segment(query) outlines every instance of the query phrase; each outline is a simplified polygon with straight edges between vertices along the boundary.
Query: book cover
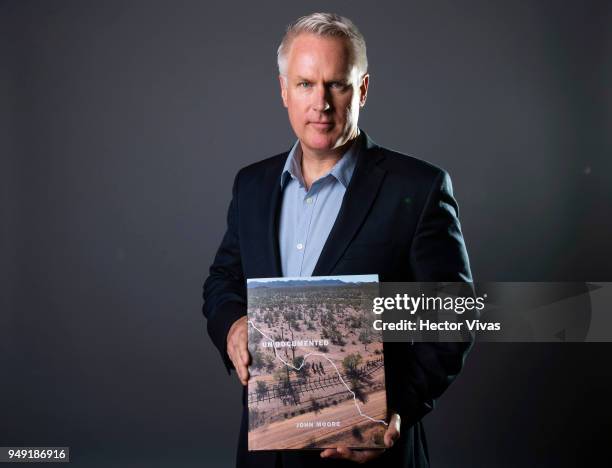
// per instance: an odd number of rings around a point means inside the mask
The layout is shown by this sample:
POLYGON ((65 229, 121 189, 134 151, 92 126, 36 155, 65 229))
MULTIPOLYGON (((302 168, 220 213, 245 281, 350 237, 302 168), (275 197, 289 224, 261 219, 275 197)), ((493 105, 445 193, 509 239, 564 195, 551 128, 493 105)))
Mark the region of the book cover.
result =
POLYGON ((248 389, 248 450, 320 449, 341 446, 355 448, 383 448, 387 413, 382 335, 372 328, 372 300, 378 293, 378 275, 351 275, 328 277, 249 279, 247 283, 248 307, 248 336, 251 359, 248 389))

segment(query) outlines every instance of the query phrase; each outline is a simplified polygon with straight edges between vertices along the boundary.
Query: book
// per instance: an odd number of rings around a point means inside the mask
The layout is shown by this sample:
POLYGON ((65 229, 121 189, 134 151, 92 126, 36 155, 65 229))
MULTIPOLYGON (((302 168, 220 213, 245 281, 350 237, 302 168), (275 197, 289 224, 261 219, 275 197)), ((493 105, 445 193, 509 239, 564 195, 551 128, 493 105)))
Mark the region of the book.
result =
POLYGON ((378 295, 378 275, 347 275, 328 277, 247 279, 248 312, 248 345, 251 358, 248 387, 248 447, 249 451, 321 449, 342 446, 352 448, 384 448, 384 434, 387 428, 387 410, 382 335, 372 327, 374 316, 372 309, 373 298, 378 295))

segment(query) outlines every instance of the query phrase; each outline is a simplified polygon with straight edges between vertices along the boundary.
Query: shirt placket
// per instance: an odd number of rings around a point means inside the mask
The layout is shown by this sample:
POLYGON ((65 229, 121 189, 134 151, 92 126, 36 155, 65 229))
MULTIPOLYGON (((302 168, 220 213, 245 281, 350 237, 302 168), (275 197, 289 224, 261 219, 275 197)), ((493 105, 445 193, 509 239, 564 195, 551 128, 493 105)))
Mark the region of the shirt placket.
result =
POLYGON ((297 233, 295 245, 295 251, 297 256, 299 267, 299 273, 300 277, 302 274, 306 252, 308 245, 310 228, 314 214, 315 204, 318 190, 316 188, 314 183, 313 185, 307 193, 303 188, 300 191, 298 203, 298 208, 302 214, 296 231, 297 233))

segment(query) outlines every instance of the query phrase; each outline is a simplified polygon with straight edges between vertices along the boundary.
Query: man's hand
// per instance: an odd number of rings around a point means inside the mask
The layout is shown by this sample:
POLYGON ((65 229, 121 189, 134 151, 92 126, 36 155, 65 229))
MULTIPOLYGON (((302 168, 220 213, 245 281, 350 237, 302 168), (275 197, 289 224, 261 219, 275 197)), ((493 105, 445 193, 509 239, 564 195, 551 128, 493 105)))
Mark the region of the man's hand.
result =
POLYGON ((249 378, 248 369, 250 358, 248 350, 248 340, 247 317, 244 316, 234 322, 229 331, 227 337, 227 352, 235 368, 237 376, 242 384, 246 386, 249 378))
MULTIPOLYGON (((352 450, 346 447, 336 447, 338 448, 327 449, 321 452, 320 456, 323 458, 337 458, 346 459, 358 463, 365 463, 380 456, 386 449, 366 450, 352 450)), ((384 438, 384 443, 386 448, 391 448, 400 435, 401 418, 398 414, 394 413, 391 418, 388 428, 385 433, 384 438)))

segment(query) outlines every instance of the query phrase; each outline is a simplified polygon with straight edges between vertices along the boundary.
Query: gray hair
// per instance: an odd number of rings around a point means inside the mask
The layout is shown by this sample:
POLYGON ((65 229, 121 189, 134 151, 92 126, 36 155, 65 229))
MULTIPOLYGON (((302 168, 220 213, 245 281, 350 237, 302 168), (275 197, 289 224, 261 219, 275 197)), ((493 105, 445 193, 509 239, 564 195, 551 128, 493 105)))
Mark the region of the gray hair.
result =
POLYGON ((288 26, 277 52, 277 62, 280 75, 286 76, 287 69, 287 56, 293 40, 301 33, 309 33, 325 37, 333 37, 344 38, 348 40, 351 46, 352 52, 352 62, 360 70, 361 74, 366 73, 368 65, 366 51, 366 44, 363 36, 351 20, 333 13, 312 13, 312 14, 300 17, 293 23, 288 26))

